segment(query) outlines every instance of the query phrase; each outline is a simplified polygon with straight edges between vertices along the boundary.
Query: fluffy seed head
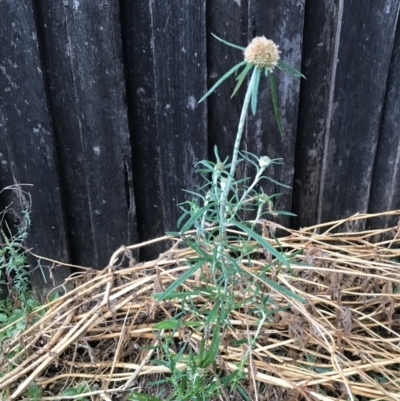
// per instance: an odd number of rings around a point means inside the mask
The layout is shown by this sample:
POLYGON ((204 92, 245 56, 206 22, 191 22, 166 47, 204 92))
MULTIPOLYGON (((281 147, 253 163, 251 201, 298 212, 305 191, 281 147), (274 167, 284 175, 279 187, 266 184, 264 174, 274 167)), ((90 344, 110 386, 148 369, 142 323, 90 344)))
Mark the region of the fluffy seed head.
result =
POLYGON ((255 37, 247 47, 244 52, 245 60, 250 63, 254 64, 260 68, 268 67, 272 70, 276 66, 278 61, 280 57, 279 54, 280 52, 277 45, 273 41, 266 38, 264 36, 260 37, 255 37))

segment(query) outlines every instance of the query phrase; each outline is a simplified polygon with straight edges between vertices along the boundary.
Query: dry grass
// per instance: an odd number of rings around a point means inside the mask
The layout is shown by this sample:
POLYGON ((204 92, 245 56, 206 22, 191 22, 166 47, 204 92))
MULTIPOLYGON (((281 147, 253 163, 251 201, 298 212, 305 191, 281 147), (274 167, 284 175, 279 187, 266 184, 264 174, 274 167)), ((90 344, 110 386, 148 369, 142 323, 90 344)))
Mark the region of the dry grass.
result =
MULTIPOLYGON (((341 398, 352 400, 400 400, 400 248, 400 226, 371 231, 336 233, 336 227, 373 218, 379 215, 357 215, 348 219, 295 231, 274 225, 287 233, 278 240, 288 255, 294 255, 291 264, 294 276, 284 268, 270 270, 269 278, 304 298, 307 302, 301 303, 266 286, 263 291, 270 295, 271 311, 279 309, 263 326, 251 354, 247 385, 249 395, 257 393, 260 400, 296 400, 311 399, 331 401, 341 398), (381 237, 390 238, 379 242, 373 240, 381 237)), ((160 331, 152 329, 155 323, 171 318, 182 309, 186 308, 185 320, 201 322, 204 317, 191 311, 185 303, 174 301, 157 303, 151 294, 161 291, 188 268, 186 259, 194 254, 192 250, 180 248, 180 241, 175 241, 171 249, 156 260, 139 264, 130 258, 130 251, 150 243, 121 248, 112 256, 109 266, 102 271, 88 270, 70 277, 75 289, 46 306, 47 312, 25 331, 2 345, 0 389, 5 390, 10 400, 18 399, 32 380, 44 389, 43 399, 68 399, 60 395, 62 390, 85 381, 93 388, 92 399, 112 399, 112 394, 120 393, 143 382, 142 375, 153 379, 169 372, 165 367, 153 365, 150 359, 163 356, 158 348, 160 331), (128 267, 117 266, 124 260, 130 262, 128 267), (10 360, 6 357, 12 350, 15 354, 10 360)), ((234 311, 230 317, 232 328, 226 327, 221 334, 222 340, 216 364, 222 373, 235 370, 247 350, 247 344, 239 341, 255 334, 259 317, 252 311, 259 308, 260 298, 234 290, 238 300, 246 297, 245 307, 234 311)), ((186 340, 195 352, 204 333, 204 326, 191 330, 187 328, 176 331, 177 345, 186 340)), ((257 280, 258 273, 270 256, 260 251, 250 263, 240 266, 257 280)), ((198 311, 209 311, 213 306, 202 294, 192 297, 198 311)), ((201 287, 201 277, 197 274, 184 283, 186 288, 201 287)), ((400 210, 378 216, 398 216, 400 210)), ((267 223, 264 234, 271 230, 271 224, 267 223)), ((154 241, 170 240, 164 237, 154 241)))

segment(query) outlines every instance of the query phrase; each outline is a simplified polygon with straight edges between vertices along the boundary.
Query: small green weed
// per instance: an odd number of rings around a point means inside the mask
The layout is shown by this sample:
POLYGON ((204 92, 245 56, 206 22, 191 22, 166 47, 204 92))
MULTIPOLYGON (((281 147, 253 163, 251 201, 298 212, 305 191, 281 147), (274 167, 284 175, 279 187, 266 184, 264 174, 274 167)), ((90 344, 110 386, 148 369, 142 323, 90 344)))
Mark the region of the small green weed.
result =
POLYGON ((32 296, 26 252, 24 246, 30 224, 30 218, 29 209, 24 210, 19 217, 10 206, 6 210, 0 213, 0 222, 3 228, 0 232, 0 293, 3 297, 0 301, 0 327, 7 327, 7 330, 0 331, 0 339, 13 337, 16 333, 24 330, 26 326, 27 317, 33 310, 39 306, 38 302, 32 296), (15 233, 7 225, 7 215, 20 222, 15 233))
POLYGON ((70 387, 64 390, 61 395, 64 396, 77 396, 82 395, 82 397, 73 398, 78 401, 89 401, 89 398, 85 397, 84 394, 91 391, 92 390, 89 385, 85 382, 83 382, 78 385, 74 387, 70 387))

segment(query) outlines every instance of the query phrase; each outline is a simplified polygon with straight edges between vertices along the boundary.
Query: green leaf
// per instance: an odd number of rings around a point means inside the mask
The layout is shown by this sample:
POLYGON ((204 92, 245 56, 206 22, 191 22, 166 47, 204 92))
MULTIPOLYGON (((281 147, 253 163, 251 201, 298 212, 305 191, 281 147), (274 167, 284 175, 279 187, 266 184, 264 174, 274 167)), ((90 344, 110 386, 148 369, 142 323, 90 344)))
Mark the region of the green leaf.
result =
MULTIPOLYGON (((234 371, 228 375, 221 378, 220 379, 221 383, 225 386, 227 386, 234 383, 238 377, 238 376, 240 372, 239 370, 236 370, 234 371)), ((245 343, 246 343, 249 341, 246 339, 244 339, 245 343)))
POLYGON ((8 320, 8 316, 6 314, 2 313, 0 313, 0 322, 6 322, 8 320))
POLYGON ((204 357, 200 362, 200 367, 205 368, 206 368, 212 364, 215 360, 219 350, 220 340, 221 340, 220 333, 220 325, 218 322, 214 328, 212 340, 209 348, 206 352, 204 357))
MULTIPOLYGON (((180 231, 181 236, 183 234, 191 228, 192 228, 193 224, 212 206, 212 203, 209 203, 209 204, 203 207, 199 208, 196 212, 192 214, 188 221, 184 224, 180 231)), ((179 221, 179 225, 181 222, 182 221, 179 221)))
POLYGON ((78 389, 76 389, 72 387, 65 389, 61 394, 61 395, 66 396, 72 396, 80 394, 77 390, 78 389))
POLYGON ((197 165, 203 165, 209 169, 209 170, 213 171, 215 163, 213 163, 209 161, 205 160, 202 160, 198 162, 197 165))
POLYGON ((217 316, 219 311, 220 305, 220 301, 218 300, 215 304, 213 308, 207 317, 205 324, 207 326, 211 325, 216 319, 217 316))
POLYGON ((269 74, 270 81, 271 85, 271 91, 273 104, 275 116, 277 122, 278 128, 280 133, 283 134, 283 130, 280 117, 278 101, 276 84, 274 79, 273 74, 269 74))
POLYGON ((238 391, 245 401, 251 401, 251 400, 245 390, 238 384, 237 391, 238 389, 238 391))
POLYGON ((270 181, 279 186, 286 188, 291 189, 291 187, 285 184, 281 183, 280 182, 273 179, 267 176, 265 176, 261 177, 270 181))
POLYGON ((234 48, 236 48, 243 51, 247 48, 243 47, 242 47, 238 45, 233 44, 221 38, 220 38, 216 35, 212 33, 210 34, 218 40, 225 44, 234 48))
POLYGON ((260 278, 264 283, 272 288, 278 292, 296 300, 302 303, 306 301, 302 297, 276 282, 264 276, 259 276, 260 278))
POLYGON ((253 115, 256 113, 258 96, 258 91, 261 74, 261 69, 256 67, 254 73, 255 75, 252 87, 251 107, 253 115))
POLYGON ((277 258, 280 262, 289 268, 290 268, 290 265, 288 260, 268 242, 268 241, 245 224, 235 221, 234 221, 230 224, 232 224, 239 228, 245 232, 252 238, 256 241, 264 248, 277 258))
POLYGON ((41 388, 35 383, 31 383, 28 388, 27 394, 30 399, 30 401, 34 401, 38 400, 41 394, 41 388))
POLYGON ((247 62, 245 61, 243 61, 237 64, 233 67, 226 73, 214 84, 210 90, 206 92, 206 93, 198 102, 200 103, 214 91, 221 83, 231 75, 238 69, 247 62))
POLYGON ((298 216, 294 213, 289 212, 285 211, 274 210, 274 214, 280 215, 289 216, 297 217, 298 216))
POLYGON ((161 329, 177 329, 178 325, 189 327, 198 327, 203 326, 203 324, 199 322, 187 321, 181 321, 174 319, 169 319, 171 320, 167 320, 154 324, 151 329, 163 330, 161 329))
POLYGON ((153 360, 152 362, 153 364, 163 366, 169 369, 171 368, 171 365, 169 361, 157 360, 153 360))
MULTIPOLYGON (((207 253, 202 247, 195 242, 193 241, 188 240, 184 242, 186 245, 196 251, 198 255, 202 256, 204 258, 202 262, 206 262, 206 260, 212 259, 212 256, 207 253)), ((190 259, 193 260, 195 259, 190 259)))
POLYGON ((197 263, 175 280, 164 292, 160 294, 153 294, 153 298, 154 297, 160 301, 166 299, 170 294, 174 292, 176 288, 177 288, 191 276, 201 267, 204 262, 202 261, 198 263, 197 263))
POLYGON ((299 71, 293 67, 286 63, 281 60, 278 60, 277 68, 284 72, 294 76, 299 77, 306 79, 306 77, 299 71))
POLYGON ((247 74, 252 67, 255 67, 251 64, 249 63, 248 62, 246 66, 236 79, 238 81, 236 86, 231 96, 231 98, 233 98, 235 94, 236 94, 243 82, 247 74))
POLYGON ((176 237, 180 235, 180 233, 178 232, 168 231, 167 230, 166 235, 173 237, 176 237))
POLYGON ((231 342, 232 346, 240 346, 240 345, 248 343, 248 339, 246 338, 239 340, 234 340, 231 342))
POLYGON ((163 400, 157 397, 136 392, 132 392, 134 391, 130 392, 127 398, 131 401, 163 401, 163 400))
POLYGON ((154 324, 152 327, 152 329, 162 330, 165 329, 176 329, 179 325, 180 323, 181 322, 175 319, 169 319, 171 320, 167 320, 154 324))

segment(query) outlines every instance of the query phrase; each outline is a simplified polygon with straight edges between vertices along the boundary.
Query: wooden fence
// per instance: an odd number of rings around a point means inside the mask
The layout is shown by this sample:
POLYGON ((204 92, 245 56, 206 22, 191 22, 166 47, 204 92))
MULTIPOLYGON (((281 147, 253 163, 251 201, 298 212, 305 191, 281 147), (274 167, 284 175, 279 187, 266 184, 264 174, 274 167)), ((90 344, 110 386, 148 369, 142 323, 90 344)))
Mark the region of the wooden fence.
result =
MULTIPOLYGON (((121 245, 151 239, 174 227, 179 214, 177 204, 185 198, 182 189, 194 189, 201 181, 193 168, 198 160, 212 157, 214 144, 218 146, 221 157, 231 153, 243 96, 230 97, 235 84, 232 78, 204 103, 196 102, 216 80, 243 57, 240 51, 226 46, 211 37, 212 33, 245 47, 254 36, 265 35, 279 44, 282 58, 305 74, 307 81, 278 73, 277 77, 284 136, 277 132, 267 82, 262 82, 258 113, 249 117, 242 147, 256 154, 283 158, 286 164, 269 169, 270 176, 294 188, 283 192, 275 208, 296 212, 296 219, 283 218, 280 222, 297 227, 344 217, 357 212, 374 212, 400 208, 400 135, 400 61, 399 0, 379 0, 365 4, 358 0, 192 0, 188 1, 166 0, 0 0, 0 189, 13 184, 34 184, 23 188, 32 198, 31 225, 27 244, 37 253, 51 259, 98 268, 104 267, 113 251, 121 245)), ((52 269, 54 283, 45 267, 45 278, 38 270, 30 276, 37 296, 61 281, 71 272, 65 266, 52 269)), ((10 206, 21 211, 29 198, 21 191, 3 191, 0 195, 0 207, 10 206)), ((155 247, 142 251, 141 258, 152 257, 163 249, 155 247)), ((281 191, 272 184, 265 188, 270 193, 281 191)), ((41 260, 44 267, 53 263, 41 260)))

